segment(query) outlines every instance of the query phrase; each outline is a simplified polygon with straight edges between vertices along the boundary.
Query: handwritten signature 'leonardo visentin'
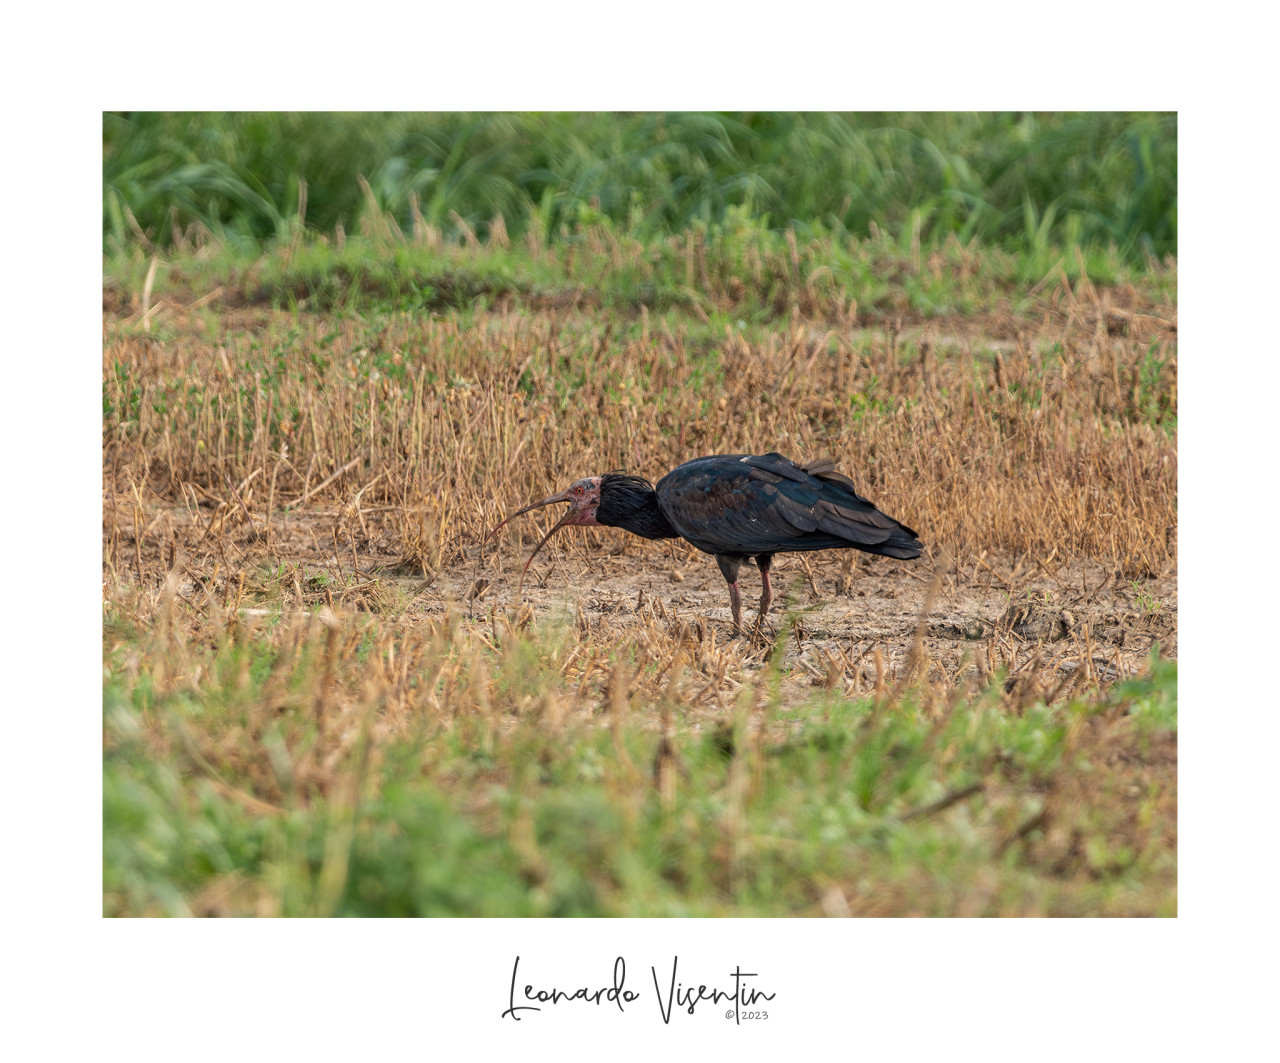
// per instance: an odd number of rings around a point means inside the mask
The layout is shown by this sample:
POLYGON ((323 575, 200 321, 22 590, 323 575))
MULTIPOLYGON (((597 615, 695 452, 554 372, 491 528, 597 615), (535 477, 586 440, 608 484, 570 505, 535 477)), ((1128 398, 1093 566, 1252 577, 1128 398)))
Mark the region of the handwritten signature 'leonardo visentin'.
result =
MULTIPOLYGON (((759 977, 755 972, 742 972, 739 965, 731 974, 735 984, 732 991, 709 987, 704 984, 686 986, 677 980, 678 957, 673 957, 670 980, 665 995, 659 983, 656 968, 650 967, 658 1006, 664 1023, 669 1023, 674 1009, 678 1007, 693 1015, 699 1003, 733 1003, 735 1020, 739 1008, 752 1006, 761 1000, 772 1001, 777 995, 759 990, 746 984, 745 979, 759 977)), ((612 1003, 621 1012, 625 1012, 625 1005, 637 1001, 641 994, 625 988, 626 964, 622 956, 617 957, 614 964, 612 985, 593 988, 583 987, 571 990, 535 988, 532 984, 524 984, 522 999, 533 1003, 516 1004, 518 971, 520 959, 518 955, 513 965, 507 1009, 501 1014, 503 1018, 510 1017, 517 1021, 521 1020, 520 1012, 544 1010, 540 1005, 556 1005, 566 1002, 612 1003)))

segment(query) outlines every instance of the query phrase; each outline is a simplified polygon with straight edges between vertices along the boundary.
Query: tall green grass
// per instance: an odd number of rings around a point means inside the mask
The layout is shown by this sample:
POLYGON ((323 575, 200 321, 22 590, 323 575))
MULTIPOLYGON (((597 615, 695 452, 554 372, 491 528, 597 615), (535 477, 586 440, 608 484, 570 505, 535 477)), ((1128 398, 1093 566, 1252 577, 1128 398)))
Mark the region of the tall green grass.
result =
POLYGON ((406 234, 427 225, 461 239, 533 235, 544 242, 565 239, 603 220, 643 240, 723 221, 731 210, 776 230, 793 229, 802 237, 889 234, 905 247, 936 244, 950 235, 1041 254, 1051 247, 1115 247, 1132 263, 1177 253, 1177 120, 1173 114, 898 113, 852 114, 755 112, 734 114, 387 114, 329 113, 209 114, 109 113, 104 115, 104 232, 109 248, 143 240, 165 248, 206 233, 249 250, 294 232, 299 222, 321 233, 394 219, 406 234))

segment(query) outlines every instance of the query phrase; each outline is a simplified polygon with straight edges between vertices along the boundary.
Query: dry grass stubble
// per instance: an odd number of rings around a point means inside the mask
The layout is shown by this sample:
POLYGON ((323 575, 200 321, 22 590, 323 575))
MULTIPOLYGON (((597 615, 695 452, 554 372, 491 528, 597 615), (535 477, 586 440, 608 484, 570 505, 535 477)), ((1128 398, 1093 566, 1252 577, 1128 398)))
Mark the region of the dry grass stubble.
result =
MULTIPOLYGON (((237 592, 263 568, 293 567, 290 579, 277 578, 276 606, 299 608, 316 601, 385 613, 390 603, 387 569, 425 577, 408 610, 429 610, 449 601, 504 608, 519 623, 557 599, 599 624, 634 603, 696 620, 724 613, 723 591, 710 560, 683 545, 645 544, 623 533, 561 533, 534 566, 526 601, 515 601, 512 568, 555 516, 525 517, 485 553, 480 540, 506 513, 581 476, 621 468, 654 478, 697 453, 778 450, 800 459, 830 453, 867 496, 921 532, 930 559, 950 558, 934 631, 990 635, 1003 613, 990 591, 1068 610, 1058 635, 1082 634, 1080 621, 1135 628, 1137 595, 1170 601, 1176 539, 1175 440, 1152 421, 1175 416, 1176 338, 1170 309, 1135 307, 1133 294, 1060 286, 1037 321, 1003 319, 847 331, 793 318, 790 328, 751 340, 730 326, 721 339, 644 318, 640 329, 568 313, 481 315, 467 328, 455 316, 382 318, 372 323, 238 311, 217 343, 203 339, 198 320, 177 320, 164 342, 104 322, 106 392, 118 415, 104 425, 104 552, 109 582, 125 574, 154 588, 177 547, 184 554, 185 586, 216 584, 237 592), (1109 596, 1095 616, 1071 609, 1101 592, 1109 596)), ((826 606, 814 627, 860 633, 830 616, 850 613, 864 634, 910 636, 930 569, 831 552, 778 560, 802 607, 826 606)))

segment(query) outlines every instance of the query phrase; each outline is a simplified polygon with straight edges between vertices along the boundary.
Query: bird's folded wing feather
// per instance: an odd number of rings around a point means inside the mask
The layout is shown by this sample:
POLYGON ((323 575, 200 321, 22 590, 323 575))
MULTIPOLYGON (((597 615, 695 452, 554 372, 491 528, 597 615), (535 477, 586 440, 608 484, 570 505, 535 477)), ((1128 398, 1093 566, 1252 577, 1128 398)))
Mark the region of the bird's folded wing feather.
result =
MULTIPOLYGON (((775 476, 802 483, 806 482, 811 478, 806 470, 776 451, 763 455, 749 455, 741 457, 741 462, 755 469, 774 474, 775 476)), ((829 459, 822 459, 833 468, 835 464, 829 459)))
POLYGON ((671 523, 686 539, 708 552, 751 553, 849 544, 874 545, 887 541, 899 525, 839 482, 848 479, 826 471, 831 459, 813 464, 825 473, 816 477, 778 454, 702 460, 677 470, 658 485, 661 505, 671 523))

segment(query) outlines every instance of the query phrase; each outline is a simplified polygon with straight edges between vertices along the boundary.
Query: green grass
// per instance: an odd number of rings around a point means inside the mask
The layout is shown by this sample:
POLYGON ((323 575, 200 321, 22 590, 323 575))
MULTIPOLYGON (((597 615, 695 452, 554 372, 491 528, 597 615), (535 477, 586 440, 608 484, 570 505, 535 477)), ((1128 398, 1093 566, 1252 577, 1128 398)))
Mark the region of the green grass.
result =
MULTIPOLYGON (((120 297, 142 293, 151 274, 150 295, 188 305, 213 293, 217 305, 247 303, 292 311, 364 316, 490 309, 503 299, 526 305, 572 306, 618 314, 634 328, 637 309, 705 325, 708 337, 718 343, 730 327, 749 336, 797 313, 837 321, 854 312, 864 320, 898 317, 934 318, 985 313, 998 309, 1021 314, 1033 306, 1040 290, 1062 284, 1133 285, 1150 301, 1169 303, 1176 299, 1176 266, 1131 267, 1113 246, 1071 255, 1054 246, 1037 255, 1023 255, 971 241, 967 247, 952 239, 917 256, 884 235, 865 238, 824 234, 799 243, 782 234, 759 232, 747 252, 734 240, 732 219, 724 223, 645 242, 619 240, 605 222, 586 232, 581 246, 532 249, 524 245, 500 248, 412 243, 399 236, 349 237, 340 242, 314 234, 266 246, 251 259, 231 244, 151 253, 136 245, 110 253, 104 261, 104 285, 120 297)), ((216 333, 219 317, 206 309, 209 330, 216 333)))
POLYGON ((436 228, 452 240, 533 234, 541 243, 568 242, 601 222, 645 241, 739 216, 753 228, 795 231, 802 241, 814 235, 890 236, 906 253, 938 245, 950 234, 1042 259, 1054 248, 1115 248, 1129 264, 1176 253, 1177 120, 1173 114, 994 112, 990 113, 416 114, 236 113, 173 114, 134 112, 104 114, 104 233, 110 246, 122 248, 140 236, 165 248, 209 233, 242 252, 291 235, 302 224, 320 232, 436 228))
MULTIPOLYGON (((188 646, 182 669, 201 673, 198 697, 189 678, 155 673, 153 653, 130 659, 125 644, 110 656, 104 688, 104 910, 112 916, 201 912, 366 915, 787 915, 817 912, 835 887, 854 909, 929 914, 1033 911, 1066 914, 1175 910, 1172 858, 1161 837, 1176 827, 1171 797, 1154 781, 1138 803, 1121 795, 1119 780, 1100 786, 1087 737, 1091 719, 1148 743, 1176 733, 1176 664, 1153 660, 1150 677, 1126 682, 1100 702, 1032 706, 1018 716, 1000 707, 999 678, 939 715, 920 710, 909 691, 892 705, 824 696, 786 708, 768 696, 777 683, 767 670, 745 691, 733 723, 712 727, 676 708, 670 738, 676 752, 674 800, 665 803, 653 779, 661 705, 634 704, 614 735, 607 706, 555 719, 545 708, 565 641, 552 630, 537 641, 517 637, 483 649, 444 641, 442 655, 468 662, 442 715, 423 714, 405 733, 387 734, 373 694, 343 724, 348 734, 320 738, 312 702, 324 664, 325 634, 314 630, 292 659, 277 639, 224 636, 217 651, 188 646), (336 740, 337 767, 307 776, 298 766, 336 740), (1078 785, 1089 786, 1085 800, 1069 799, 1078 785)), ((354 667, 380 637, 373 624, 358 634, 354 667)), ((446 695, 447 674, 417 696, 446 695)), ((134 648, 154 649, 153 636, 137 634, 134 648)))

